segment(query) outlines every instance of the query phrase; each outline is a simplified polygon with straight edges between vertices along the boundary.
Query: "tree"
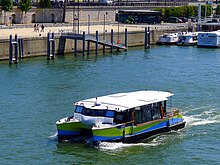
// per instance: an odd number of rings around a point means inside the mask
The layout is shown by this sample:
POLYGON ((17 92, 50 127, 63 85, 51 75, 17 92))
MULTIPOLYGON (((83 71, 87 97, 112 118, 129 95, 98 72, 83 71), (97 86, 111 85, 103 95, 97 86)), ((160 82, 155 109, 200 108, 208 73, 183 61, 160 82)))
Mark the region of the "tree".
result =
POLYGON ((4 19, 4 23, 6 23, 6 12, 11 11, 12 11, 13 7, 13 0, 1 0, 2 11, 3 9, 5 14, 4 19))
MULTIPOLYGON (((22 18, 23 16, 23 12, 25 12, 25 15, 24 20, 26 19, 26 13, 32 8, 31 1, 32 0, 20 0, 19 4, 19 8, 22 12, 22 18)), ((24 21, 22 21, 22 22, 26 22, 24 21)), ((21 19, 23 20, 23 18, 21 19)))
POLYGON ((220 15, 220 5, 218 5, 216 9, 216 15, 220 15))
POLYGON ((40 0, 40 6, 43 8, 51 8, 51 4, 50 0, 40 0))

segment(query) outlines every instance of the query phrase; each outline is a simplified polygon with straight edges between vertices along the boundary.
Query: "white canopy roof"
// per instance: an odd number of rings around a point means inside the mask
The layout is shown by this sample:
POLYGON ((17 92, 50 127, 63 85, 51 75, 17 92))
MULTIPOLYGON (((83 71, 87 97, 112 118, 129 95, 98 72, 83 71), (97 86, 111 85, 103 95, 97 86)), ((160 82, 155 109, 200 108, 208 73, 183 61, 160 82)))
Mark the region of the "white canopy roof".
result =
POLYGON ((146 90, 144 91, 140 91, 124 93, 120 93, 104 96, 99 97, 95 98, 88 99, 76 102, 75 105, 79 105, 83 106, 87 108, 94 109, 106 109, 118 111, 121 111, 132 108, 145 105, 167 100, 167 98, 172 96, 175 95, 171 92, 155 91, 150 91, 146 90))

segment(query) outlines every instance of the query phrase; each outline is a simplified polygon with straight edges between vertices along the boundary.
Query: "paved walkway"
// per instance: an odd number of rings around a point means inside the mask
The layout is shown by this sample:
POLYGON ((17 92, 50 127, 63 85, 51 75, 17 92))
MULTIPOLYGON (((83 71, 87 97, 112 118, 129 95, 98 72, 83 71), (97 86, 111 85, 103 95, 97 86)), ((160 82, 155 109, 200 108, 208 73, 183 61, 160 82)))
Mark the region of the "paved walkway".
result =
MULTIPOLYGON (((46 37, 48 32, 60 33, 61 32, 72 32, 74 28, 77 33, 77 26, 73 27, 72 24, 44 24, 45 27, 43 32, 41 31, 41 27, 40 27, 38 32, 34 31, 34 24, 30 24, 28 25, 18 25, 10 27, 2 26, 0 26, 0 40, 3 39, 9 39, 10 34, 14 35, 17 34, 19 38, 39 37, 46 37)), ((139 31, 144 30, 145 27, 149 27, 152 29, 158 28, 161 29, 161 28, 166 29, 185 27, 187 25, 185 24, 174 24, 154 25, 147 25, 149 24, 143 25, 139 25, 123 24, 119 24, 119 27, 117 23, 107 23, 105 26, 100 24, 96 25, 94 25, 94 24, 89 27, 85 25, 80 26, 80 32, 81 34, 84 30, 87 34, 89 29, 90 33, 95 33, 98 29, 99 33, 103 33, 105 28, 106 32, 110 32, 112 28, 114 32, 118 32, 118 28, 119 30, 120 31, 125 31, 125 27, 126 29, 127 27, 128 31, 139 31)))

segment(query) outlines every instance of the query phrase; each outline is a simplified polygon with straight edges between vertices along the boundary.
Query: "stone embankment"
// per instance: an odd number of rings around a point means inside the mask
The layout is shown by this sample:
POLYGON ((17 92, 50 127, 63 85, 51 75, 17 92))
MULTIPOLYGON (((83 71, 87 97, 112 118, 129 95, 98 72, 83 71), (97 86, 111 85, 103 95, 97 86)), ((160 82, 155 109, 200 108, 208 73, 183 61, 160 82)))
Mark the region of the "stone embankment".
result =
MULTIPOLYGON (((0 60, 5 60, 9 59, 9 36, 12 35, 14 39, 14 34, 17 34, 18 38, 23 40, 24 58, 27 57, 40 56, 47 55, 47 33, 51 32, 55 33, 55 53, 56 55, 62 45, 60 38, 60 33, 71 32, 78 32, 78 31, 82 34, 83 30, 87 35, 89 30, 90 36, 95 36, 96 31, 99 31, 99 36, 100 40, 104 39, 110 41, 111 38, 110 33, 112 28, 114 32, 114 41, 116 44, 119 39, 123 45, 125 38, 124 31, 125 33, 125 27, 128 31, 128 47, 135 46, 140 46, 144 45, 144 38, 145 32, 144 34, 145 27, 150 27, 151 32, 150 35, 150 43, 155 45, 159 37, 159 36, 165 33, 170 33, 183 31, 187 31, 187 24, 174 24, 152 25, 137 25, 123 24, 119 24, 112 22, 105 23, 107 24, 94 23, 89 26, 81 25, 78 30, 78 27, 71 24, 44 24, 44 31, 41 31, 41 24, 39 24, 39 31, 34 30, 34 24, 25 25, 18 25, 11 27, 6 27, 2 26, 0 30, 0 60)), ((63 47, 65 53, 72 53, 74 49, 74 40, 67 39, 65 43, 65 47, 63 47)), ((82 48, 82 43, 77 41, 77 48, 82 48)), ((93 50, 95 49, 95 45, 91 43, 90 49, 93 50)), ((102 49, 100 46, 100 51, 102 49)), ((98 53, 101 54, 101 51, 98 53)))

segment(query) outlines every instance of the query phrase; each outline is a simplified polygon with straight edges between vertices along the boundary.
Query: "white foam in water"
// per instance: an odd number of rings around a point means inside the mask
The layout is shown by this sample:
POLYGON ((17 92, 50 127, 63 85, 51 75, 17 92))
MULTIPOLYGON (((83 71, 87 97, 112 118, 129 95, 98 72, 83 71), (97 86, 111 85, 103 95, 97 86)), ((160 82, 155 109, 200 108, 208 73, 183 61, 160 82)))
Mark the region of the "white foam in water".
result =
POLYGON ((128 143, 130 144, 126 143, 118 142, 119 143, 113 142, 101 142, 98 147, 101 149, 105 150, 109 150, 116 151, 120 150, 124 148, 136 146, 156 146, 160 144, 161 144, 160 141, 157 140, 157 138, 153 139, 152 141, 144 143, 128 143))
POLYGON ((58 137, 57 138, 58 133, 57 132, 55 133, 54 134, 49 136, 49 138, 53 140, 53 139, 57 139, 58 137))
POLYGON ((207 124, 220 123, 220 116, 219 112, 214 109, 210 109, 212 110, 204 111, 203 113, 199 114, 197 114, 189 116, 184 116, 185 122, 186 120, 187 125, 192 126, 206 125, 207 124))

